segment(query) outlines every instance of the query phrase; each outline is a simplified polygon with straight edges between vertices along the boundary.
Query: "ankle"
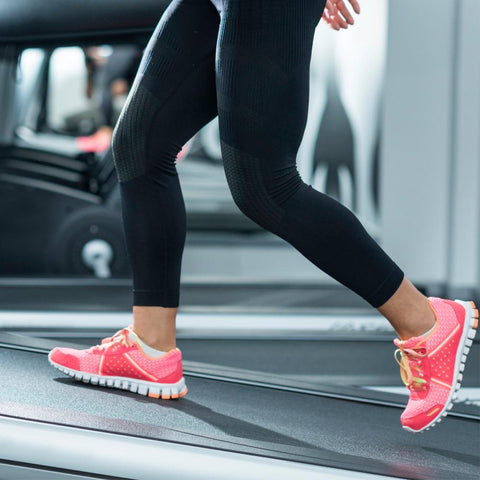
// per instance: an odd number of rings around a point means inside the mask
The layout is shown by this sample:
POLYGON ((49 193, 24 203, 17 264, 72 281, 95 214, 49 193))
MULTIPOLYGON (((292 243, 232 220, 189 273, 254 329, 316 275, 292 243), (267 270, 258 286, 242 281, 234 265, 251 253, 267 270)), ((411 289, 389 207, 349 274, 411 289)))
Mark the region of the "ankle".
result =
POLYGON ((420 337, 431 332, 434 327, 436 323, 436 317, 433 311, 431 310, 424 315, 416 317, 419 319, 414 323, 404 325, 400 328, 397 327, 396 330, 399 336, 403 340, 407 340, 413 337, 420 337))
POLYGON ((152 345, 151 345, 147 343, 147 345, 156 350, 158 350, 164 352, 168 352, 177 348, 176 345, 177 344, 160 343, 152 345))
POLYGON ((176 348, 175 326, 177 309, 152 306, 133 306, 133 330, 141 340, 145 344, 154 349, 167 352, 166 351, 176 348))
POLYGON ((406 340, 412 337, 418 337, 423 335, 432 329, 436 323, 436 315, 429 301, 425 296, 423 300, 424 301, 412 303, 409 305, 405 305, 402 310, 397 312, 388 319, 401 339, 406 340))
POLYGON ((148 338, 140 337, 143 343, 152 348, 160 351, 167 352, 171 350, 176 348, 176 343, 174 342, 168 342, 160 340, 155 341, 148 338))
POLYGON ((158 342, 156 342, 146 341, 142 338, 141 339, 141 340, 144 344, 153 349, 156 350, 163 352, 167 352, 171 350, 176 348, 176 344, 174 343, 158 342))
POLYGON ((133 331, 142 342, 153 349, 168 352, 168 351, 176 348, 176 343, 175 339, 167 339, 160 335, 155 332, 149 332, 139 331, 135 329, 133 331))

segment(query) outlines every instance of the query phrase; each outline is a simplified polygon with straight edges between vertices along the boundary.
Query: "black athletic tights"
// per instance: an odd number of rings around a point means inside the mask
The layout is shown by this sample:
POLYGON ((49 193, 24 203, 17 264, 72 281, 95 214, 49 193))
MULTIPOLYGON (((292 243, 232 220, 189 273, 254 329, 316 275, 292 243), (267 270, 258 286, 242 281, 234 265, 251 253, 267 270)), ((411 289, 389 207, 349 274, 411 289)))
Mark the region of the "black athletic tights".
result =
POLYGON ((185 208, 175 164, 176 157, 181 148, 199 129, 218 115, 222 154, 228 184, 235 202, 243 213, 261 226, 286 240, 319 268, 360 295, 374 307, 380 306, 392 296, 403 279, 403 273, 368 234, 351 211, 302 181, 296 167, 296 156, 306 124, 309 89, 309 70, 314 30, 322 15, 325 0, 174 0, 163 14, 145 52, 133 86, 114 131, 113 150, 122 199, 122 212, 128 253, 133 272, 133 305, 178 307, 181 262, 186 232, 185 208))

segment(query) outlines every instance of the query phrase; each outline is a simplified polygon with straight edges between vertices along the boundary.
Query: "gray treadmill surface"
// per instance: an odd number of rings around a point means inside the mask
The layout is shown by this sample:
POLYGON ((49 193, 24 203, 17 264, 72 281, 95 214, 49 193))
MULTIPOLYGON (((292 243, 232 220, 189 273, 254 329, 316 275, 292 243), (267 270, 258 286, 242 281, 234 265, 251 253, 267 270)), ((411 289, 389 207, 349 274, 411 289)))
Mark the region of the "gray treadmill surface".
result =
POLYGON ((479 456, 474 446, 480 435, 480 423, 476 420, 448 417, 432 430, 420 435, 409 434, 401 429, 399 422, 400 409, 267 388, 185 376, 190 394, 179 401, 161 401, 114 389, 101 388, 73 380, 50 366, 44 353, 0 348, 1 379, 0 400, 0 414, 137 436, 310 463, 414 479, 478 479, 479 456))
MULTIPOLYGON (((394 385, 402 386, 398 366, 393 357, 395 347, 389 335, 371 335, 366 339, 357 334, 357 338, 346 339, 328 338, 311 340, 251 339, 233 339, 229 338, 215 339, 178 338, 177 345, 182 351, 186 360, 208 364, 218 364, 224 367, 229 367, 281 375, 290 378, 300 378, 324 384, 369 386, 394 385)), ((470 352, 462 383, 462 387, 480 387, 480 343, 476 340, 470 352)), ((59 338, 55 340, 60 347, 64 341, 90 346, 100 342, 101 338, 111 335, 112 331, 106 331, 94 339, 90 336, 82 337, 81 332, 75 336, 59 338)))

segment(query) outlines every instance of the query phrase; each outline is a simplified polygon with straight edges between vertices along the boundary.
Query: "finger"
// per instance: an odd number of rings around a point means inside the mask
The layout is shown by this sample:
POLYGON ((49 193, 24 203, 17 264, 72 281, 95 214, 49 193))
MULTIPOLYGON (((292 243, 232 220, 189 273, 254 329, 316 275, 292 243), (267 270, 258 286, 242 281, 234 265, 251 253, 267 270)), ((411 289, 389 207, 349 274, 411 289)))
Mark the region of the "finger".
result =
POLYGON ((339 31, 341 28, 340 24, 339 24, 337 19, 334 15, 333 17, 330 17, 330 25, 334 30, 339 31))
POLYGON ((332 0, 327 0, 327 1, 324 12, 328 17, 332 17, 332 16, 334 12, 334 4, 332 0))
POLYGON ((323 14, 322 17, 322 21, 323 21, 328 25, 332 24, 331 23, 330 18, 325 14, 323 14))
POLYGON ((348 24, 343 18, 337 10, 333 18, 334 18, 335 21, 341 28, 346 29, 348 28, 348 24))
POLYGON ((339 0, 336 5, 338 9, 345 19, 348 24, 352 25, 354 24, 354 20, 350 12, 347 7, 343 1, 344 0, 339 0))
POLYGON ((332 16, 334 20, 338 25, 339 27, 344 29, 348 28, 348 25, 340 14, 338 9, 337 6, 337 0, 336 0, 332 2, 333 6, 333 14, 332 16))
POLYGON ((340 28, 338 24, 334 21, 333 21, 331 17, 323 17, 323 19, 328 26, 334 30, 340 30, 340 28))
POLYGON ((323 13, 322 17, 328 24, 329 18, 329 12, 331 8, 331 1, 329 0, 327 0, 323 13))
POLYGON ((358 1, 356 0, 349 0, 350 3, 352 7, 355 12, 355 13, 360 14, 360 6, 358 1))
POLYGON ((331 24, 333 16, 334 10, 334 4, 332 0, 327 0, 324 11, 322 17, 329 24, 331 24))
POLYGON ((327 0, 323 16, 322 17, 329 26, 333 29, 337 31, 342 28, 339 23, 338 14, 338 10, 335 5, 335 0, 327 0))
POLYGON ((323 19, 331 28, 338 31, 339 29, 340 31, 340 27, 336 21, 332 16, 329 16, 328 14, 324 16, 323 19))

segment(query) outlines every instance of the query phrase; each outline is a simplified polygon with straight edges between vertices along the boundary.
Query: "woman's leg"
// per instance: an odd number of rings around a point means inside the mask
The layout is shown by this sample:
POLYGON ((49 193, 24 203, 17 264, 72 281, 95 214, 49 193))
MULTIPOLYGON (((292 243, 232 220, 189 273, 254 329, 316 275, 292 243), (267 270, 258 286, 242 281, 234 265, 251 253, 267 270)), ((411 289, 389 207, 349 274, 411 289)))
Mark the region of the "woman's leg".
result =
POLYGON ((123 219, 127 249, 133 273, 133 303, 134 331, 151 347, 165 351, 175 347, 175 318, 179 300, 180 271, 186 231, 185 208, 175 164, 177 154, 188 140, 217 114, 214 67, 215 50, 219 21, 218 13, 209 0, 174 0, 162 17, 148 45, 131 91, 115 129, 113 140, 114 157, 121 191, 123 219))
POLYGON ((220 29, 217 62, 217 98, 222 149, 227 178, 234 200, 242 211, 260 225, 286 240, 322 270, 357 293, 384 314, 402 334, 416 334, 426 332, 433 325, 433 315, 426 298, 405 279, 402 271, 369 235, 352 212, 333 199, 315 190, 301 180, 296 167, 296 156, 303 134, 307 116, 309 89, 309 72, 311 49, 315 28, 322 15, 324 0, 225 0, 220 29))
POLYGON ((387 302, 386 302, 378 308, 379 312, 386 318, 387 318, 401 339, 406 339, 419 336, 430 330, 435 325, 435 316, 427 298, 417 290, 413 284, 405 277, 400 286, 387 302))
POLYGON ((217 60, 217 97, 222 153, 228 182, 236 203, 243 212, 260 225, 286 240, 317 266, 361 296, 386 316, 403 340, 395 339, 403 380, 411 392, 407 406, 400 419, 404 428, 416 432, 429 428, 442 419, 451 407, 462 378, 462 372, 478 323, 478 312, 472 302, 452 301, 435 298, 427 299, 406 279, 400 269, 368 234, 352 212, 331 198, 317 191, 302 181, 296 169, 296 156, 307 118, 310 56, 314 30, 322 14, 325 0, 223 0, 217 60))

